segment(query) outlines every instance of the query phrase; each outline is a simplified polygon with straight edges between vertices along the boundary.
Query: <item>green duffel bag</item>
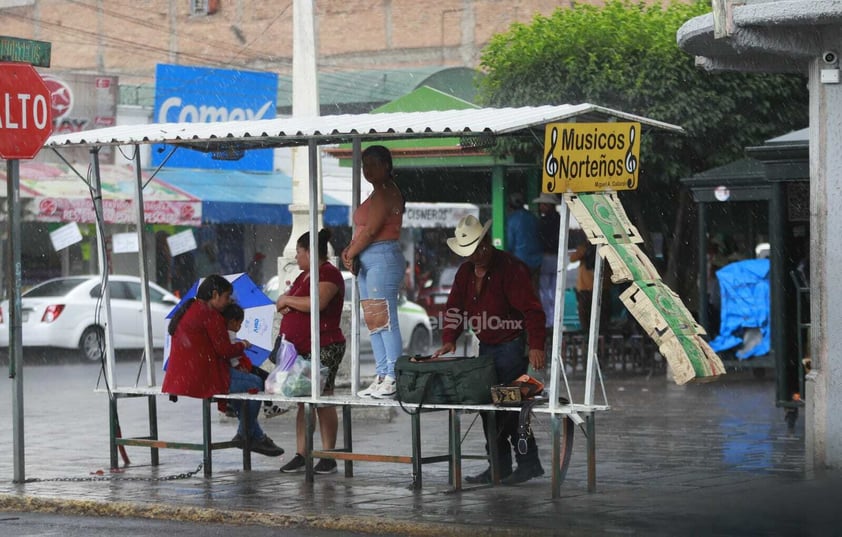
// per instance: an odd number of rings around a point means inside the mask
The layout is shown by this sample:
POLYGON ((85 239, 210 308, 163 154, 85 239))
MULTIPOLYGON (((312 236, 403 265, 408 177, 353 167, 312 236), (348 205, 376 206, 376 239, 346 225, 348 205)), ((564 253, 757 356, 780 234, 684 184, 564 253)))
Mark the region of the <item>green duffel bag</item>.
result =
POLYGON ((491 403, 491 387, 497 383, 496 371, 493 356, 463 357, 439 357, 435 359, 417 356, 400 356, 397 361, 395 367, 397 387, 397 399, 402 403, 418 404, 419 408, 424 404, 484 404, 491 403))

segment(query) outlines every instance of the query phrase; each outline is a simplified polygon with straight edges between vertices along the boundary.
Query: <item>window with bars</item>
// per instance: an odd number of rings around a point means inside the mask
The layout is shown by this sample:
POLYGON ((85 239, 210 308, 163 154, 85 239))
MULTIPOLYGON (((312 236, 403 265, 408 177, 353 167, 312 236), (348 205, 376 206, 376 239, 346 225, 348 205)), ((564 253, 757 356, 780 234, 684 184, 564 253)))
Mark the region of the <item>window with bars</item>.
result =
POLYGON ((217 13, 219 6, 219 0, 190 0, 191 15, 211 15, 217 13))

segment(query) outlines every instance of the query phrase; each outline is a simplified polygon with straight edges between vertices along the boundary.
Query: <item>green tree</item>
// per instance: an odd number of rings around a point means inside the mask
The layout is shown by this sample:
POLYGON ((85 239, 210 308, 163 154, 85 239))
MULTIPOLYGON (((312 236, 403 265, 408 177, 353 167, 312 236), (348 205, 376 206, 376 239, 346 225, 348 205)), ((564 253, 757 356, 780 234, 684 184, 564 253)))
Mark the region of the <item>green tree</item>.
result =
MULTIPOLYGON (((517 106, 591 103, 683 126, 686 136, 651 132, 642 138, 639 194, 620 194, 633 216, 639 211, 639 224, 672 239, 674 230, 689 216, 685 213, 676 219, 680 196, 679 179, 743 157, 744 148, 808 124, 808 93, 804 76, 788 74, 707 73, 695 66, 694 58, 677 48, 676 32, 685 21, 710 11, 709 1, 646 4, 609 0, 603 7, 581 4, 559 9, 549 17, 536 16, 531 24, 514 24, 507 33, 496 35, 482 53, 481 66, 487 75, 479 81, 479 99, 487 106, 517 106)), ((540 141, 523 139, 501 149, 540 162, 540 141)), ((689 210, 685 192, 682 206, 689 210)))

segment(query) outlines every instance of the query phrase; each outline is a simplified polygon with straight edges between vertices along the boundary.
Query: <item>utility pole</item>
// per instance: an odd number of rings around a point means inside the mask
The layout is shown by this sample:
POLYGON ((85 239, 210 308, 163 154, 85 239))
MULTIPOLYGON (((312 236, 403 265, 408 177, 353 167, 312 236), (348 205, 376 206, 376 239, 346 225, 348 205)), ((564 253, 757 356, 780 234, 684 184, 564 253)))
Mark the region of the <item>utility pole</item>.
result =
MULTIPOLYGON (((293 27, 292 112, 293 116, 308 117, 318 116, 320 111, 317 78, 314 0, 293 0, 293 27)), ((289 208, 292 218, 292 231, 282 257, 278 259, 278 272, 283 288, 286 281, 291 282, 299 271, 295 262, 295 247, 298 237, 309 229, 309 186, 310 176, 308 147, 292 148, 292 202, 289 208)), ((317 203, 319 228, 321 227, 323 210, 321 176, 319 172, 318 197, 317 203)))

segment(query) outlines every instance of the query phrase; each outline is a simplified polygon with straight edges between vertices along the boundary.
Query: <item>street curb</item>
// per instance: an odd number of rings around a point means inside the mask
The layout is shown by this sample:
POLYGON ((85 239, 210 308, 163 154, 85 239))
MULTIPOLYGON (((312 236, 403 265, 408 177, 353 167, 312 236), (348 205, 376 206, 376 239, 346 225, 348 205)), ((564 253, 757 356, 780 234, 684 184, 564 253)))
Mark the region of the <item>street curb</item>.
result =
POLYGON ((355 532, 374 535, 381 534, 400 535, 410 537, 461 537, 475 535, 498 537, 514 536, 523 537, 546 535, 546 531, 538 531, 527 528, 499 528, 473 525, 469 526, 411 521, 401 521, 372 517, 335 516, 331 514, 307 516, 303 515, 286 515, 262 512, 213 509, 127 502, 107 502, 87 500, 69 500, 21 495, 0 494, 0 511, 40 512, 67 515, 139 518, 218 524, 228 524, 291 528, 296 527, 355 532))

